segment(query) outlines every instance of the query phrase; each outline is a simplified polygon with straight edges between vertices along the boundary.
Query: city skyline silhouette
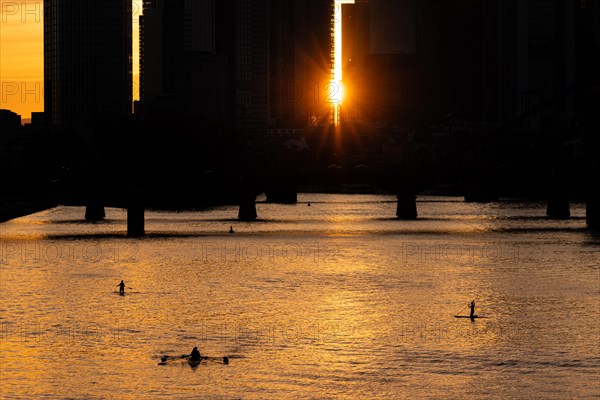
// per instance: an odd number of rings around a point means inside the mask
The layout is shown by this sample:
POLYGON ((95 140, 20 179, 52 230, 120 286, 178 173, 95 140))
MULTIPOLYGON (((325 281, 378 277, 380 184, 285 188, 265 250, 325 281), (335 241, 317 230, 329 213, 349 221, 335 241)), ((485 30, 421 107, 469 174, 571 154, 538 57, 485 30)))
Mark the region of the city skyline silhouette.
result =
POLYGON ((599 399, 599 379, 600 116, 600 0, 0 0, 0 398, 85 399, 369 399, 599 399))
MULTIPOLYGON (((115 0, 96 9, 73 4, 45 2, 44 114, 35 113, 36 126, 69 131, 69 135, 55 131, 76 153, 92 150, 94 157, 57 159, 39 175, 62 182, 62 171, 89 170, 87 202, 93 201, 95 176, 113 175, 105 180, 119 182, 119 171, 136 172, 148 153, 165 159, 160 165, 149 167, 141 181, 170 177, 184 181, 208 173, 242 175, 248 200, 268 186, 274 197, 293 201, 297 183, 317 181, 368 183, 399 194, 398 216, 416 217, 412 204, 416 193, 446 183, 459 186, 466 199, 486 201, 509 195, 549 197, 548 215, 568 217, 568 196, 583 196, 595 167, 586 165, 598 139, 592 134, 595 119, 587 110, 593 105, 594 65, 598 65, 595 3, 549 2, 512 3, 495 0, 472 2, 306 1, 231 0, 227 2, 170 0, 145 2, 140 12, 129 1, 115 0), (139 29, 139 100, 134 102, 132 32, 139 29), (537 177, 538 185, 531 186, 524 177, 537 177), (119 126, 128 133, 117 135, 119 126)), ((9 4, 3 7, 4 24, 20 15, 24 24, 41 7, 9 4)), ((3 81, 3 98, 32 98, 27 86, 3 81)))

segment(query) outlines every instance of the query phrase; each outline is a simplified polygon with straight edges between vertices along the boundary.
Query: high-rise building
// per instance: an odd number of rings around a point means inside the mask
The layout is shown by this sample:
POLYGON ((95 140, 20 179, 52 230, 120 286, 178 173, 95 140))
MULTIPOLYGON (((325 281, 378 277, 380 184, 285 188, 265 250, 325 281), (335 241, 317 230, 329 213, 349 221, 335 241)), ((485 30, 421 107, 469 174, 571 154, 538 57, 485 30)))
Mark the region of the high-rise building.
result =
POLYGON ((231 11, 234 5, 234 0, 221 1, 211 0, 145 0, 143 14, 140 18, 140 94, 142 113, 152 115, 158 112, 166 113, 174 117, 192 121, 197 124, 224 124, 230 122, 235 114, 234 91, 235 56, 234 39, 235 31, 232 27, 231 21, 235 14, 231 11))
POLYGON ((331 104, 330 96, 332 76, 332 53, 333 43, 331 35, 332 13, 334 12, 333 1, 311 0, 282 0, 270 2, 270 62, 269 66, 270 104, 270 125, 279 128, 303 128, 319 122, 328 123, 331 104))
POLYGON ((354 4, 346 4, 342 5, 343 81, 345 90, 344 101, 342 108, 342 122, 356 120, 389 124, 394 126, 411 124, 418 116, 420 74, 417 56, 418 51, 417 34, 417 11, 416 0, 356 0, 354 4))
POLYGON ((486 119, 506 125, 546 102, 549 106, 541 113, 535 113, 515 127, 530 129, 551 129, 571 124, 575 115, 576 100, 575 85, 577 78, 577 14, 578 2, 570 0, 531 0, 527 1, 505 0, 497 0, 484 3, 487 36, 485 41, 486 79, 486 119))
POLYGON ((214 42, 210 39, 215 35, 215 25, 216 13, 214 0, 202 0, 195 4, 184 0, 145 0, 143 6, 143 14, 140 18, 140 85, 141 115, 156 118, 190 119, 197 124, 199 120, 206 121, 208 116, 212 114, 211 109, 216 109, 216 116, 225 114, 225 104, 218 95, 212 97, 212 106, 203 110, 198 103, 204 97, 210 97, 224 85, 222 77, 218 79, 226 68, 217 65, 210 69, 211 61, 216 62, 214 42), (217 69, 217 74, 212 76, 204 76, 204 83, 200 79, 190 80, 195 69, 199 73, 217 69), (204 56, 207 65, 192 65, 194 60, 199 64, 204 56))
POLYGON ((235 12, 232 16, 235 22, 235 77, 236 119, 237 127, 246 132, 256 132, 263 131, 268 127, 269 111, 269 0, 235 0, 235 12))
POLYGON ((370 50, 371 54, 416 54, 416 0, 370 0, 370 50))
POLYGON ((44 0, 44 43, 45 109, 47 123, 55 126, 90 127, 123 119, 132 114, 132 44, 131 23, 132 5, 130 0, 108 0, 100 2, 94 2, 71 0, 44 0))
POLYGON ((5 128, 21 127, 21 116, 12 111, 5 109, 0 109, 0 127, 5 128))
POLYGON ((331 104, 327 101, 327 85, 331 79, 331 59, 332 39, 330 35, 331 15, 334 0, 226 0, 146 0, 140 26, 140 94, 146 110, 159 108, 175 110, 184 118, 200 119, 209 123, 229 124, 241 131, 259 133, 270 127, 296 128, 305 126, 312 120, 326 119, 331 104))

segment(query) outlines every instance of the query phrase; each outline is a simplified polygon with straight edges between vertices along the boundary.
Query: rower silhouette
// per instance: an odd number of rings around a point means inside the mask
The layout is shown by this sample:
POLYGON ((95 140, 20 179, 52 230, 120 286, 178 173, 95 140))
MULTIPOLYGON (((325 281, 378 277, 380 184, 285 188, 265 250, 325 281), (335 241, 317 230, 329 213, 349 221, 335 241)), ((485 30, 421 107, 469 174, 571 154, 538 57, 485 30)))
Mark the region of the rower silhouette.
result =
POLYGON ((119 292, 122 296, 124 294, 125 286, 124 282, 122 279, 119 285, 118 284, 119 288, 119 292))
POLYGON ((190 355, 190 360, 194 361, 198 361, 201 359, 201 355, 197 347, 194 347, 190 355))
POLYGON ((475 314, 475 300, 474 300, 469 304, 470 310, 470 317, 472 320, 476 317, 478 317, 475 314))
POLYGON ((230 226, 229 234, 230 233, 231 234, 235 233, 232 226, 230 226))

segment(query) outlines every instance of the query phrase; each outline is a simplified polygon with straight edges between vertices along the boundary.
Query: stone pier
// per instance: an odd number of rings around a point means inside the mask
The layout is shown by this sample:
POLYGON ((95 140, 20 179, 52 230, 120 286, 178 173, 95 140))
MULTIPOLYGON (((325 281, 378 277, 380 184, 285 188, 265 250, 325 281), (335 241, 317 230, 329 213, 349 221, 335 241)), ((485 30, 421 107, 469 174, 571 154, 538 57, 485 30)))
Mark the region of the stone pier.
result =
POLYGON ((551 219, 566 219, 570 218, 570 207, 568 197, 568 191, 564 187, 558 186, 554 186, 550 188, 547 198, 547 208, 546 215, 551 219))
POLYGON ((127 235, 131 237, 137 237, 144 236, 145 232, 145 222, 144 207, 140 205, 132 205, 127 208, 127 235))
POLYGON ((252 194, 243 194, 240 201, 240 205, 239 209, 238 218, 241 221, 255 221, 257 217, 256 206, 255 202, 256 196, 252 194))
POLYGON ((407 220, 413 220, 417 218, 416 194, 414 190, 410 189, 402 189, 397 194, 397 208, 396 215, 398 219, 407 220))
POLYGON ((595 230, 600 230, 600 186, 595 186, 587 188, 586 205, 586 223, 589 228, 595 230))

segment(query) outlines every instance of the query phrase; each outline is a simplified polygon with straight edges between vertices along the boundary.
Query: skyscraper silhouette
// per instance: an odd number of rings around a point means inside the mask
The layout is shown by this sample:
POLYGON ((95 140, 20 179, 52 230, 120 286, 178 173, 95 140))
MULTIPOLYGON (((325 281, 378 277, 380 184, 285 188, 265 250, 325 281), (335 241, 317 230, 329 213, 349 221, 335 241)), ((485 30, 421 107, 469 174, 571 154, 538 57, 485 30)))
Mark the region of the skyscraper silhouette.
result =
POLYGON ((331 80, 333 38, 331 36, 332 15, 335 11, 333 1, 311 0, 281 0, 270 2, 270 38, 269 51, 270 98, 269 109, 272 128, 303 128, 315 120, 322 119, 326 122, 330 107, 329 97, 331 89, 328 85, 331 80))
POLYGON ((46 120, 50 125, 88 128, 103 123, 119 120, 130 115, 132 106, 132 37, 131 33, 132 9, 131 0, 106 0, 99 2, 93 2, 73 0, 45 0, 44 5, 44 50, 45 106, 46 120))
POLYGON ((234 112, 231 78, 234 66, 232 54, 233 30, 230 23, 232 16, 231 9, 234 5, 232 1, 198 0, 145 0, 143 14, 140 18, 140 94, 141 104, 140 115, 158 118, 157 113, 166 118, 188 119, 196 124, 222 124, 233 118, 234 112))
POLYGON ((158 110, 175 118, 189 119, 196 123, 227 124, 253 136, 259 135, 270 127, 303 127, 311 117, 329 109, 329 104, 322 99, 327 96, 326 85, 330 78, 332 39, 330 35, 330 22, 334 2, 318 0, 146 0, 140 26, 140 53, 141 113, 156 118, 158 110))

